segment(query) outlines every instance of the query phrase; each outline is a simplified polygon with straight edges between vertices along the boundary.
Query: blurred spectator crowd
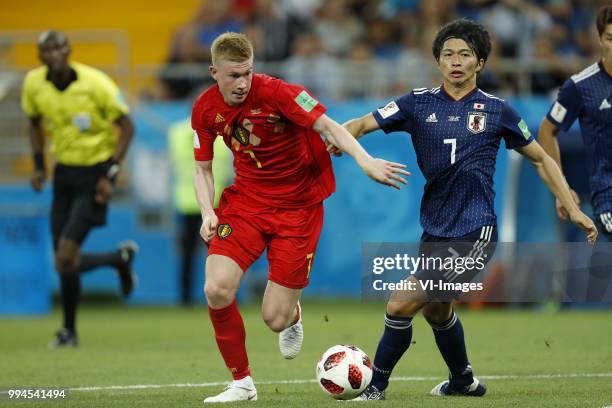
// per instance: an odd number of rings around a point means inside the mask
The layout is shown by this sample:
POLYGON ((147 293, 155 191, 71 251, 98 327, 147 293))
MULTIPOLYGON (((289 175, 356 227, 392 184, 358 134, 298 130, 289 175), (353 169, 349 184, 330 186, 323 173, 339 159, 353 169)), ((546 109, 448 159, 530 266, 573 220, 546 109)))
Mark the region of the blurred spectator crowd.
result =
POLYGON ((160 88, 147 96, 158 99, 188 98, 210 83, 207 67, 210 62, 210 44, 216 36, 227 31, 242 31, 252 40, 255 50, 256 70, 304 85, 318 97, 334 99, 369 97, 382 97, 403 93, 412 88, 437 85, 440 81, 430 47, 436 32, 443 24, 456 18, 466 17, 483 23, 492 36, 493 50, 484 73, 479 76, 479 86, 487 91, 505 95, 521 93, 548 94, 558 87, 568 76, 580 70, 587 59, 596 60, 599 52, 594 21, 597 8, 606 1, 599 0, 229 0, 205 0, 191 21, 176 29, 169 53, 167 64, 160 74, 160 88))

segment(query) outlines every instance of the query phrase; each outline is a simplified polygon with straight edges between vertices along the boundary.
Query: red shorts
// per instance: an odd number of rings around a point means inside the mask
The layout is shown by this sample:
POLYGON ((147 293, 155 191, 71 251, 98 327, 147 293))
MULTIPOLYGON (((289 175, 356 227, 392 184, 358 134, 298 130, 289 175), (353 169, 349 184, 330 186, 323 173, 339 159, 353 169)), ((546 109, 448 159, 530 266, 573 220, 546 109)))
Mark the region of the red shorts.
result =
POLYGON ((269 280, 287 288, 300 289, 308 286, 311 267, 323 222, 323 207, 322 203, 305 208, 295 209, 285 209, 264 207, 246 202, 247 200, 227 190, 222 196, 219 208, 215 210, 219 220, 216 233, 209 244, 208 254, 224 255, 235 261, 244 271, 259 258, 266 248, 269 265, 269 280))

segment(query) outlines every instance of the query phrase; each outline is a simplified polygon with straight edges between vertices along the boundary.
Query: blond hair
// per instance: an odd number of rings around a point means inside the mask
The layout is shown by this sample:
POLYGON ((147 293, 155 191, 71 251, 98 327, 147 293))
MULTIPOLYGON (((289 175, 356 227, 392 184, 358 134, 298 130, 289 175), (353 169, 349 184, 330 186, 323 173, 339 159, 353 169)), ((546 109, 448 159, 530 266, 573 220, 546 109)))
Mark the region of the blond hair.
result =
POLYGON ((222 61, 241 62, 251 59, 253 56, 253 47, 249 39, 244 34, 232 32, 227 32, 220 35, 212 42, 211 49, 212 62, 215 66, 222 61))

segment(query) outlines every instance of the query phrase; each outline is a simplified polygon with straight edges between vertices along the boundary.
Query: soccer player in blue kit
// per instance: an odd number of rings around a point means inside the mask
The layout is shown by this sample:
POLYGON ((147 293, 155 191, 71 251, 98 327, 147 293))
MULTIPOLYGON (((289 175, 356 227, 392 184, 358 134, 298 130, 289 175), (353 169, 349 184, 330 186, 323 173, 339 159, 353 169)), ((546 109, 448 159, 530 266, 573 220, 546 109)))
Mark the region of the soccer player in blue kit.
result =
MULTIPOLYGON (((603 231, 603 243, 595 247, 591 262, 591 267, 586 300, 601 300, 609 284, 610 276, 610 242, 612 242, 612 6, 604 6, 598 10, 596 22, 602 59, 567 80, 561 88, 556 100, 541 124, 538 135, 542 147, 555 161, 561 167, 560 152, 556 137, 559 130, 567 131, 578 118, 588 160, 592 206, 598 228, 603 231)), ((556 203, 558 217, 567 220, 567 212, 558 199, 556 203)), ((572 191, 576 204, 580 203, 578 196, 572 191)))
MULTIPOLYGON (((453 251, 458 257, 471 257, 478 254, 487 261, 491 258, 497 238, 496 217, 494 211, 493 175, 497 153, 502 139, 508 149, 515 149, 530 161, 542 179, 567 210, 569 219, 586 232, 588 241, 593 243, 598 235, 596 227, 574 202, 566 182, 559 168, 532 137, 527 126, 516 111, 505 101, 482 91, 476 87, 476 75, 483 69, 491 48, 489 35, 482 25, 464 19, 451 22, 440 29, 433 43, 433 53, 443 78, 443 86, 432 89, 417 89, 360 118, 351 120, 344 125, 354 137, 358 138, 379 128, 386 132, 402 131, 410 133, 417 157, 418 165, 427 180, 421 204, 420 219, 424 231, 419 254, 434 256, 453 251)), ((374 361, 372 382, 357 399, 364 400, 383 400, 393 368, 412 343, 412 318, 421 310, 432 327, 437 346, 449 369, 449 379, 434 387, 430 394, 439 396, 452 395, 483 396, 487 388, 475 378, 467 356, 463 328, 453 308, 453 300, 460 292, 421 289, 417 283, 416 290, 393 293, 387 303, 384 332, 379 342, 374 361)), ((462 273, 452 271, 419 269, 409 280, 461 283, 470 281, 482 268, 475 267, 462 273)), ((341 154, 335 146, 328 145, 330 153, 341 154)))

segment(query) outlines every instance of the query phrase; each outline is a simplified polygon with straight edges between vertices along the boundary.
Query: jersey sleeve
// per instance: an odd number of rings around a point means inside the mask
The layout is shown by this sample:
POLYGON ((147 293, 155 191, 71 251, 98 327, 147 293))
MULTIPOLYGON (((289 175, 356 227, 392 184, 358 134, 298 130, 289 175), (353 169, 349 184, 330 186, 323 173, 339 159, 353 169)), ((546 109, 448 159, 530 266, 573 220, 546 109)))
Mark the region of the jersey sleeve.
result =
POLYGON ((503 108, 500 121, 500 128, 501 136, 504 138, 507 149, 515 149, 529 144, 534 141, 534 137, 531 134, 527 125, 518 112, 505 101, 503 108))
POLYGON ((415 96, 412 92, 405 95, 372 112, 375 119, 382 130, 386 133, 390 133, 396 131, 402 131, 411 132, 414 126, 414 113, 416 102, 415 96))
POLYGON ((102 72, 97 79, 100 97, 99 101, 106 117, 111 121, 114 121, 122 116, 129 114, 129 108, 125 101, 122 93, 119 88, 112 79, 102 72))
POLYGON ((21 101, 21 105, 24 112, 28 117, 32 118, 41 116, 41 114, 36 103, 34 96, 35 91, 34 88, 34 78, 31 71, 26 77, 23 84, 21 101))
POLYGON ((208 161, 213 159, 214 153, 213 145, 214 147, 215 136, 213 133, 206 114, 203 108, 203 103, 201 99, 198 99, 194 105, 192 110, 191 123, 194 135, 193 143, 194 147, 194 157, 196 161, 208 161))
POLYGON ((312 96, 302 85, 290 84, 279 80, 278 88, 276 89, 276 93, 271 97, 275 98, 277 108, 287 119, 301 127, 307 128, 311 128, 316 120, 322 116, 326 112, 327 108, 312 96))
POLYGON ((576 85, 572 79, 568 79, 560 89, 556 100, 551 107, 546 117, 552 123, 561 130, 565 131, 569 129, 579 114, 582 108, 582 99, 576 85))

